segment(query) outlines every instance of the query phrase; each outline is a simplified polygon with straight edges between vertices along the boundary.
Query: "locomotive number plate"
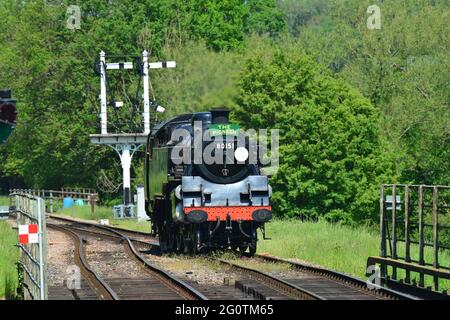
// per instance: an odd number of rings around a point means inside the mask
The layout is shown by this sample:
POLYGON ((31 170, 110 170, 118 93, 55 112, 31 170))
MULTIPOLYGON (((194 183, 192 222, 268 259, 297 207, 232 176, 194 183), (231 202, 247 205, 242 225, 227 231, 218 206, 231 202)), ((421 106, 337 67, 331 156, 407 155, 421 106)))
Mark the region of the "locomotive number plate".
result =
POLYGON ((216 143, 216 149, 234 149, 234 144, 233 142, 230 142, 226 143, 216 143))

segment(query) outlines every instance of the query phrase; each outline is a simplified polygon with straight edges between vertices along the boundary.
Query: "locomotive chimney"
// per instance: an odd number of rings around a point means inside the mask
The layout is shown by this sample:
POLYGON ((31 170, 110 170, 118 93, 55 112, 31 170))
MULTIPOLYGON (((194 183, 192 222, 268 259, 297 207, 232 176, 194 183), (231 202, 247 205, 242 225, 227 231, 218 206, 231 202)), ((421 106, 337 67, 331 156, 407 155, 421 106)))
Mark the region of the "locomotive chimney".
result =
POLYGON ((230 110, 223 108, 216 108, 211 110, 212 122, 212 124, 227 124, 229 121, 229 116, 230 110))

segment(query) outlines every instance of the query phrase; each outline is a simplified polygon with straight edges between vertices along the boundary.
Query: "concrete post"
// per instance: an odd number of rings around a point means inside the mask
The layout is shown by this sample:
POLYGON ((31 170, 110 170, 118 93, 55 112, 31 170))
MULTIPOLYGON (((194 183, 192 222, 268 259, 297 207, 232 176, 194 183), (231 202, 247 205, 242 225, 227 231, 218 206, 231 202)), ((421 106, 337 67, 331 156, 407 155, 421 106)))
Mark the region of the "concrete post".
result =
POLYGON ((100 114, 101 122, 101 134, 107 134, 107 108, 106 87, 106 63, 105 52, 101 50, 100 55, 100 84, 101 92, 100 96, 101 106, 100 114))
POLYGON ((132 156, 130 152, 131 146, 128 144, 124 144, 122 149, 121 156, 121 161, 123 173, 123 188, 124 204, 127 205, 131 202, 130 184, 131 184, 130 174, 131 162, 132 156))
POLYGON ((143 115, 144 121, 144 133, 149 134, 150 132, 150 115, 149 88, 149 72, 148 57, 148 53, 147 51, 143 51, 143 95, 144 111, 143 115))

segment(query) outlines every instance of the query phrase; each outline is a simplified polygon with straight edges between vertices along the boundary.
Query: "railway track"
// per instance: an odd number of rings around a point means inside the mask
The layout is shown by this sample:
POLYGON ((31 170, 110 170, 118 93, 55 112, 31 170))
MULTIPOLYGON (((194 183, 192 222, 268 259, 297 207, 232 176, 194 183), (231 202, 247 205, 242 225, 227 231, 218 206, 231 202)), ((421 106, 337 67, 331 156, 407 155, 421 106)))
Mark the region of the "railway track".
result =
POLYGON ((105 230, 105 233, 110 233, 111 230, 117 231, 121 236, 126 235, 133 239, 143 239, 147 240, 152 243, 158 244, 156 238, 149 233, 140 231, 131 230, 123 228, 111 226, 106 226, 96 223, 84 221, 76 219, 69 218, 56 215, 48 214, 47 217, 52 222, 69 223, 96 229, 99 230, 105 230))
MULTIPOLYGON (((128 236, 123 234, 119 231, 102 226, 84 224, 84 228, 79 228, 78 222, 71 224, 55 224, 47 221, 47 226, 56 230, 63 232, 71 237, 75 245, 75 262, 80 268, 81 273, 84 279, 96 294, 99 299, 111 300, 130 299, 166 299, 203 300, 207 299, 204 295, 186 283, 172 276, 164 270, 153 265, 143 257, 135 246, 136 243, 145 246, 144 242, 140 240, 131 240, 128 236), (86 248, 93 239, 100 239, 104 242, 107 241, 117 243, 123 248, 123 252, 129 259, 133 260, 136 267, 140 269, 139 275, 130 277, 129 278, 118 275, 111 274, 106 277, 102 277, 99 272, 94 270, 91 266, 92 262, 86 256, 86 248), (90 228, 94 230, 85 230, 90 228), (88 245, 85 244, 87 240, 88 245)), ((99 261, 94 261, 100 268, 105 267, 112 263, 111 256, 107 254, 99 261)))
POLYGON ((255 269, 244 266, 225 260, 219 259, 220 263, 248 276, 249 280, 255 281, 250 283, 243 281, 237 282, 237 285, 244 291, 253 292, 255 296, 265 300, 270 299, 274 297, 264 295, 263 292, 267 290, 260 290, 262 285, 282 294, 286 298, 300 300, 324 300, 322 297, 310 291, 288 282, 283 279, 255 269))
POLYGON ((397 299, 401 300, 408 299, 415 299, 414 296, 387 288, 379 287, 376 289, 369 289, 366 281, 337 271, 309 265, 302 263, 268 255, 257 254, 254 258, 274 263, 286 263, 308 276, 304 279, 296 280, 297 279, 289 280, 294 284, 301 286, 321 296, 326 299, 338 299, 342 300, 349 299, 363 299, 367 297, 373 297, 381 299, 397 299), (327 287, 326 291, 320 287, 327 287))
MULTIPOLYGON (((244 275, 257 282, 245 285, 239 284, 246 291, 257 291, 258 284, 263 284, 280 292, 291 299, 322 300, 385 300, 414 299, 412 296, 381 287, 376 290, 370 290, 365 281, 334 271, 310 266, 288 260, 270 256, 258 255, 249 261, 265 261, 271 263, 281 263, 290 265, 296 272, 287 276, 281 277, 272 275, 251 267, 225 260, 220 260, 221 263, 244 275)), ((262 296, 262 298, 271 298, 262 296)))
MULTIPOLYGON (((51 218, 56 220, 63 224, 70 224, 63 228, 69 228, 71 233, 75 233, 82 239, 81 235, 88 237, 97 237, 111 241, 120 242, 128 255, 145 267, 151 270, 161 278, 166 279, 168 286, 182 298, 201 299, 275 299, 316 300, 369 300, 392 299, 413 299, 413 296, 382 287, 375 290, 368 289, 366 281, 331 270, 312 266, 284 259, 266 255, 258 255, 248 260, 273 264, 280 263, 287 264, 296 272, 287 276, 274 275, 240 264, 225 260, 219 260, 220 264, 225 268, 231 269, 241 276, 234 283, 234 288, 224 286, 220 288, 201 285, 187 281, 182 281, 175 278, 167 272, 157 267, 141 255, 139 250, 157 253, 159 244, 156 239, 146 233, 127 230, 64 218, 51 216, 51 218), (184 289, 181 294, 176 289, 187 285, 188 290, 184 289), (189 292, 183 296, 183 292, 189 292)), ((107 279, 112 289, 125 286, 119 279, 107 279)), ((128 280, 133 288, 149 286, 156 284, 128 280)), ((122 292, 122 296, 130 298, 145 297, 138 293, 130 294, 122 292)), ((146 298, 155 298, 151 293, 146 298)), ((104 289, 103 296, 108 297, 104 289)), ((82 249, 83 241, 79 241, 82 249)), ((88 271, 87 278, 91 277, 88 271)))
POLYGON ((52 224, 47 223, 47 226, 53 229, 63 232, 71 238, 75 246, 74 262, 80 269, 80 271, 85 280, 89 283, 90 287, 95 293, 97 297, 103 300, 118 300, 118 296, 116 294, 111 288, 95 271, 91 269, 85 258, 85 252, 84 239, 75 232, 66 227, 59 225, 52 224))

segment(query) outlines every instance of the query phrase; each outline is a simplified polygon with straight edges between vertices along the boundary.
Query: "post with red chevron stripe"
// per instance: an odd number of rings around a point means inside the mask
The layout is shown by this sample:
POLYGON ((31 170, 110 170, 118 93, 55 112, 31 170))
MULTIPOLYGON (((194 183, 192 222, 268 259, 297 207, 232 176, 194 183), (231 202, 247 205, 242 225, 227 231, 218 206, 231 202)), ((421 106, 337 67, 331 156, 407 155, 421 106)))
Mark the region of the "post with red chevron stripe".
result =
POLYGON ((19 263, 23 272, 23 291, 25 300, 47 300, 46 261, 46 233, 45 210, 45 204, 44 199, 30 194, 19 192, 14 192, 10 194, 11 202, 10 213, 15 213, 16 217, 18 233, 19 263))

